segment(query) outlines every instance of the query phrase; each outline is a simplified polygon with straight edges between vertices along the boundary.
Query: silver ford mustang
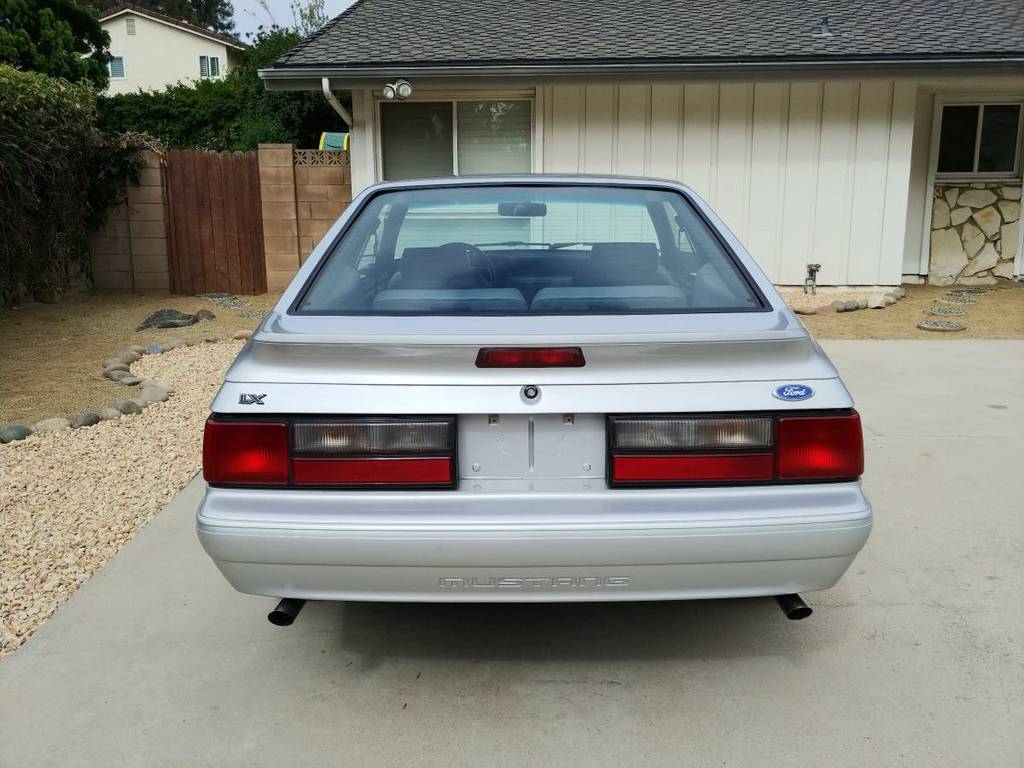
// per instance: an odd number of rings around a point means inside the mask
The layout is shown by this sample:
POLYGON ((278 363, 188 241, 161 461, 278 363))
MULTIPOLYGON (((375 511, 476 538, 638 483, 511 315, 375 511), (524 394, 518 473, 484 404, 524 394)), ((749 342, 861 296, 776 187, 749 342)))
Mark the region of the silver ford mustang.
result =
POLYGON ((836 370, 735 237, 694 192, 673 182, 622 178, 518 176, 426 180, 381 184, 362 192, 320 243, 229 371, 213 403, 203 442, 207 493, 196 518, 200 541, 230 583, 243 592, 283 598, 270 620, 288 625, 307 599, 407 601, 608 601, 774 596, 791 619, 811 612, 796 592, 829 588, 843 575, 869 536, 873 513, 861 490, 863 451, 860 419, 836 370))

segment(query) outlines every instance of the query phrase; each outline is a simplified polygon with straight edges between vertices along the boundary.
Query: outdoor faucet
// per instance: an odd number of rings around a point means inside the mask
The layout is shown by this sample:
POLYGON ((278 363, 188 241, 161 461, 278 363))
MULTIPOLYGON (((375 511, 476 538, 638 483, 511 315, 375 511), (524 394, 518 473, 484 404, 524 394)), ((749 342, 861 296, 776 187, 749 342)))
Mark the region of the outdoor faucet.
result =
POLYGON ((821 264, 807 264, 807 276, 804 282, 804 294, 816 294, 816 274, 821 268, 821 264))

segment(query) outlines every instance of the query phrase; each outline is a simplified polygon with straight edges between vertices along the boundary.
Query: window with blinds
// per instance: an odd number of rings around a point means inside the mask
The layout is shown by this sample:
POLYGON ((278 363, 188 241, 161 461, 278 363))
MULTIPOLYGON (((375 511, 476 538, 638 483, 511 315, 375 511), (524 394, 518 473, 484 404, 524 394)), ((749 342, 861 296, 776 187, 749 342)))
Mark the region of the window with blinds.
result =
POLYGON ((529 173, 532 166, 532 102, 525 100, 491 101, 460 101, 427 102, 382 102, 381 107, 382 178, 389 180, 470 174, 529 173))
POLYGON ((199 58, 200 79, 220 78, 220 64, 218 56, 211 56, 201 55, 199 58))
POLYGON ((123 57, 113 55, 108 63, 108 71, 111 79, 125 79, 125 62, 123 57))

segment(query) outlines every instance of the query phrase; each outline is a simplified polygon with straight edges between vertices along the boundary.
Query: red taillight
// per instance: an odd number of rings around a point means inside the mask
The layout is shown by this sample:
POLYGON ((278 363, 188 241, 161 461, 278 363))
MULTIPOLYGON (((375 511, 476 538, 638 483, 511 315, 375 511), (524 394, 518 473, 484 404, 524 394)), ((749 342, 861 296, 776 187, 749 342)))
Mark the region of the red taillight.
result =
POLYGON ((561 367, 585 367, 585 360, 582 350, 577 347, 543 348, 481 348, 475 361, 478 368, 538 368, 561 367))
POLYGON ((352 459, 296 459, 293 466, 294 480, 297 485, 375 486, 386 485, 419 486, 450 486, 453 482, 454 461, 448 457, 436 458, 374 458, 352 459))
POLYGON ((613 458, 613 477, 616 482, 622 484, 636 483, 653 484, 729 482, 771 481, 774 476, 774 456, 770 454, 751 455, 671 456, 623 456, 613 458))
POLYGON ((203 475, 207 482, 213 484, 246 485, 287 485, 289 477, 289 447, 288 424, 279 422, 252 422, 216 421, 211 419, 207 421, 204 434, 203 455, 203 475))
POLYGON ((777 422, 777 475, 779 480, 825 480, 852 479, 860 476, 863 472, 864 461, 862 432, 859 414, 853 413, 836 416, 780 417, 777 422))
POLYGON ((611 455, 609 481, 611 486, 678 485, 853 480, 863 473, 863 445, 859 415, 855 412, 837 415, 738 416, 734 417, 646 415, 611 417, 609 423, 611 455))

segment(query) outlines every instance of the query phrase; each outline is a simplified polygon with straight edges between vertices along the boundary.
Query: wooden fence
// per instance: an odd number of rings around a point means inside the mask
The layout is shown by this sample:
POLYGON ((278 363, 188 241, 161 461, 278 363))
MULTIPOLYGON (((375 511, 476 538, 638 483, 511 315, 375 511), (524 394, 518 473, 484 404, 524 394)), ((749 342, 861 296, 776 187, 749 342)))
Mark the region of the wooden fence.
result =
POLYGON ((165 153, 164 166, 167 210, 168 262, 171 293, 181 294, 219 292, 251 295, 267 292, 259 174, 256 152, 220 152, 175 150, 165 153))

